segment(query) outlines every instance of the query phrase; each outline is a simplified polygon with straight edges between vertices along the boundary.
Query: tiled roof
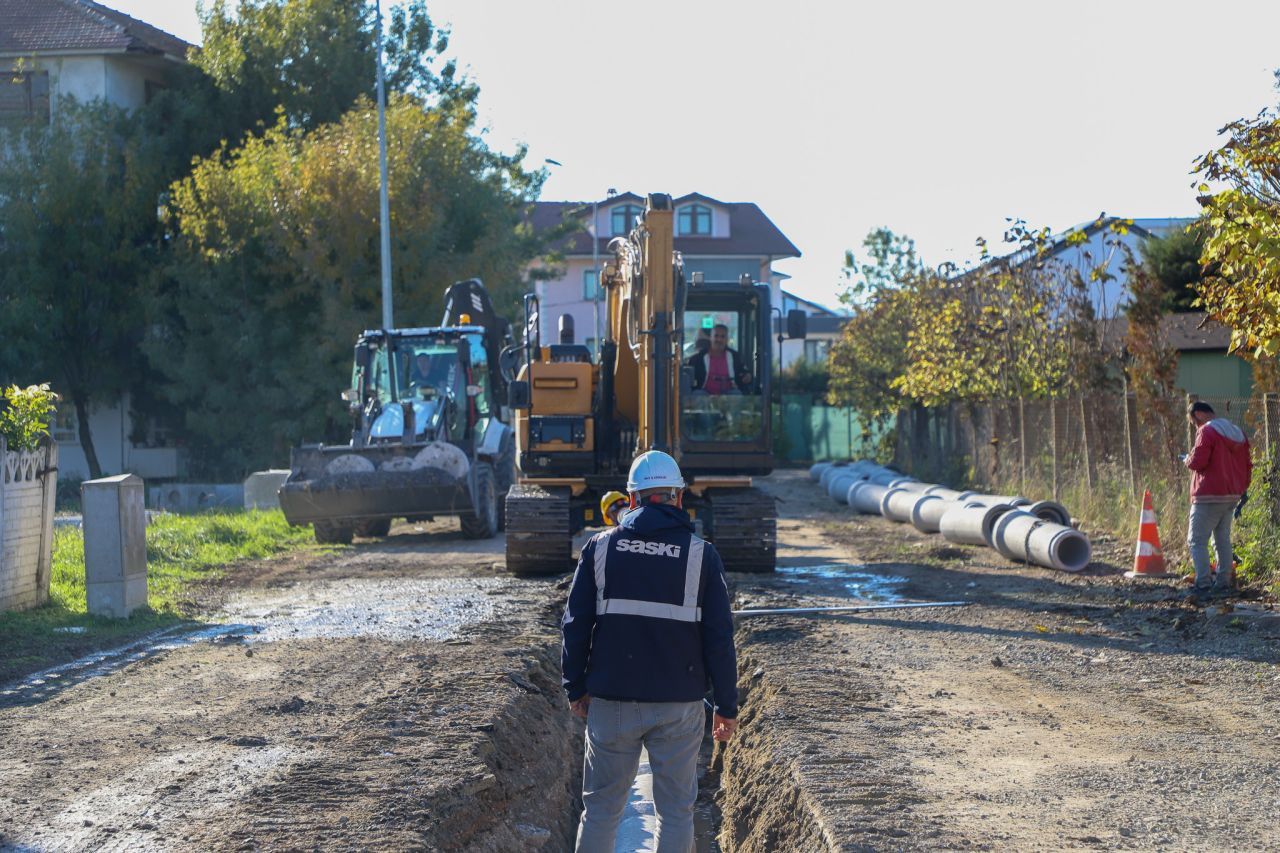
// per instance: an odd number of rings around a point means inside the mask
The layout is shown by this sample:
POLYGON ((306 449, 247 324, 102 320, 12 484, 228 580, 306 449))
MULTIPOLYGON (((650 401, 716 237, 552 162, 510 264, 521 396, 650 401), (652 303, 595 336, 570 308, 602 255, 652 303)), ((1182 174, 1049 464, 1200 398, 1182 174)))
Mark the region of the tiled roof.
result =
POLYGON ((167 55, 183 59, 192 45, 177 37, 122 13, 88 0, 0 0, 0 54, 28 54, 65 51, 100 51, 104 53, 136 52, 167 55))
MULTIPOLYGON (((730 219, 728 237, 675 237, 674 249, 690 256, 743 255, 772 256, 776 258, 800 256, 800 251, 753 202, 723 202, 698 194, 689 194, 673 200, 675 207, 690 200, 702 200, 726 210, 730 219)), ((536 202, 532 216, 532 226, 539 232, 551 229, 568 217, 590 219, 591 201, 583 202, 536 202)), ((555 248, 567 255, 592 255, 591 236, 584 227, 563 240, 555 248)), ((626 201, 643 205, 643 198, 629 192, 598 202, 602 208, 626 201)), ((604 256, 612 236, 598 237, 598 251, 604 256)))
MULTIPOLYGON (((1230 342, 1230 329, 1208 318, 1204 312, 1188 312, 1167 315, 1161 318, 1161 337, 1173 349, 1179 351, 1226 350, 1230 342)), ((1127 337, 1127 318, 1120 317, 1110 324, 1105 336, 1109 340, 1124 341, 1127 337)))

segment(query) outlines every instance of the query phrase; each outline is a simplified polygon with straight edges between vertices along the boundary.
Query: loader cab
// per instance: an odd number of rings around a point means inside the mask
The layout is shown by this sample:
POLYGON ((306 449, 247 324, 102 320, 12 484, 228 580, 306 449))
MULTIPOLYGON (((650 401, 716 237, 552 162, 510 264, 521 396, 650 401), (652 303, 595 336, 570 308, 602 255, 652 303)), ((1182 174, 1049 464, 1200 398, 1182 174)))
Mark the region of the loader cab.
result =
POLYGON ((765 474, 771 470, 771 429, 769 416, 771 348, 768 330, 770 297, 767 286, 694 282, 687 288, 682 316, 679 422, 682 464, 695 473, 718 473, 765 474))
POLYGON ((483 328, 462 327, 453 329, 422 329, 385 335, 378 333, 364 336, 358 345, 352 382, 368 416, 367 439, 373 443, 402 440, 405 426, 402 405, 407 404, 413 407, 415 438, 422 440, 447 440, 459 444, 474 436, 475 428, 495 412, 497 373, 490 368, 483 328))

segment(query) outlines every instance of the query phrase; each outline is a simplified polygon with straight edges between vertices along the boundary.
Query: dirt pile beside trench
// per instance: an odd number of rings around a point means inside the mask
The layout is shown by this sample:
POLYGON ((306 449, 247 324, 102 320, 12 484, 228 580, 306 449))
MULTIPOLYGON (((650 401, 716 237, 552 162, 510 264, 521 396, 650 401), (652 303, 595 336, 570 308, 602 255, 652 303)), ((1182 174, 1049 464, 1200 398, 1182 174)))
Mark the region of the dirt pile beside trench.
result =
MULTIPOLYGON (((119 850, 393 850, 560 851, 572 846, 581 761, 581 728, 567 711, 560 686, 558 622, 564 594, 550 581, 493 580, 473 584, 478 566, 386 552, 323 568, 324 583, 363 572, 362 561, 378 560, 384 575, 458 579, 503 602, 499 617, 466 625, 452 640, 402 639, 376 635, 258 641, 236 635, 159 651, 115 669, 0 708, 0 849, 119 850)), ((297 582, 300 596, 316 588, 307 578, 268 573, 273 596, 297 582)))
POLYGON ((899 593, 914 600, 968 600, 968 607, 858 615, 757 618, 739 622, 740 682, 745 688, 741 735, 723 754, 721 844, 725 850, 1135 850, 1278 849, 1275 779, 1280 772, 1280 619, 1200 608, 1178 601, 1173 585, 1123 580, 1128 546, 1102 542, 1101 561, 1079 576, 1010 564, 987 549, 945 547, 935 538, 877 517, 853 517, 805 494, 808 484, 782 477, 780 539, 797 545, 783 554, 783 569, 822 562, 823 573, 733 577, 738 606, 848 604, 853 583, 830 566, 842 556, 850 571, 898 578, 899 593))

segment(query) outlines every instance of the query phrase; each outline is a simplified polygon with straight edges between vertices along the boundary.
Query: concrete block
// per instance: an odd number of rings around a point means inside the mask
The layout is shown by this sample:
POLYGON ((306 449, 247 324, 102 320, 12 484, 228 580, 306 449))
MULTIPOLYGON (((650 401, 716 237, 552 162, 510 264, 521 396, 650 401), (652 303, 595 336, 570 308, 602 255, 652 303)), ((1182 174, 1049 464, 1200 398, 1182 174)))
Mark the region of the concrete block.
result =
POLYGON ((126 618, 134 611, 147 605, 147 581, 146 574, 130 576, 121 581, 103 582, 90 582, 86 584, 86 590, 88 609, 90 613, 115 618, 126 618))
POLYGON ((276 509, 280 507, 278 492, 291 472, 287 469, 269 469, 264 471, 254 472, 243 483, 244 509, 276 509))
POLYGON ((146 565, 144 487, 143 480, 135 475, 121 475, 84 482, 81 487, 82 495, 86 583, 90 613, 119 617, 126 616, 135 608, 146 603, 146 565))
POLYGON ((178 513, 191 513, 213 508, 230 508, 239 509, 244 507, 244 487, 242 483, 224 484, 200 484, 174 483, 165 485, 153 486, 149 490, 150 505, 157 509, 178 513))

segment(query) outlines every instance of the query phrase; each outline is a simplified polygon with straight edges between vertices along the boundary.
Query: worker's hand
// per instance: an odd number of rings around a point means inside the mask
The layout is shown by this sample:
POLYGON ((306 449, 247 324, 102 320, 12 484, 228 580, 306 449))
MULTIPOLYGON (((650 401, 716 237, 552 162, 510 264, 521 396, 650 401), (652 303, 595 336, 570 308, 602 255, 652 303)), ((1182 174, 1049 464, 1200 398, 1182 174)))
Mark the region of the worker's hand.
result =
POLYGON ((752 375, 748 372, 744 371, 739 377, 739 382, 742 384, 750 384, 753 380, 752 375))
POLYGON ((589 707, 591 700, 590 694, 585 694, 578 699, 571 702, 570 707, 573 714, 578 717, 585 720, 588 715, 589 707))
POLYGON ((713 721, 712 732, 714 740, 723 742, 727 742, 731 740, 736 730, 738 723, 737 719, 732 719, 723 717, 717 713, 713 713, 713 721))

